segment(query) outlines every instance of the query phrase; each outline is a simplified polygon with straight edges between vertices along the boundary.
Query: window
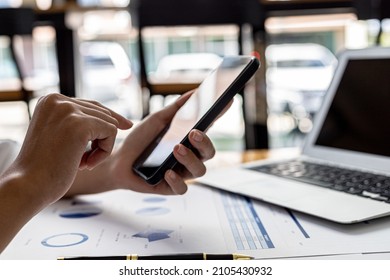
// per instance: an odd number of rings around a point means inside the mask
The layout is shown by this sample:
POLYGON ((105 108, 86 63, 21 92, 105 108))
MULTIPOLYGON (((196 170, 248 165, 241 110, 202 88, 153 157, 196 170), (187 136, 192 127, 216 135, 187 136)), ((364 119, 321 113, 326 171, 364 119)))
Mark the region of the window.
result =
POLYGON ((267 90, 267 99, 269 111, 268 120, 268 125, 271 147, 301 146, 307 133, 312 129, 314 115, 321 105, 323 97, 331 81, 337 62, 337 53, 346 48, 355 48, 372 44, 375 31, 372 30, 372 23, 358 21, 355 14, 349 13, 341 13, 339 14, 327 14, 271 17, 266 20, 267 43, 266 54, 267 68, 266 72, 267 90))

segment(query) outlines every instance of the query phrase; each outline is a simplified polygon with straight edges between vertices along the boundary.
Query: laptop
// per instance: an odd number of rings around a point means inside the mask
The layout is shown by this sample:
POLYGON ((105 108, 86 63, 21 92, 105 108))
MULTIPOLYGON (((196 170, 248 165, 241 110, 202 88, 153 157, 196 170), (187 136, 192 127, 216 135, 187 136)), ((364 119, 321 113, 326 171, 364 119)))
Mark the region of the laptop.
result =
POLYGON ((331 83, 324 97, 322 106, 316 114, 312 131, 306 136, 305 143, 299 156, 279 161, 264 160, 232 167, 211 169, 196 182, 250 197, 343 224, 350 224, 390 215, 390 66, 390 48, 375 48, 347 50, 340 54, 338 65, 331 83))

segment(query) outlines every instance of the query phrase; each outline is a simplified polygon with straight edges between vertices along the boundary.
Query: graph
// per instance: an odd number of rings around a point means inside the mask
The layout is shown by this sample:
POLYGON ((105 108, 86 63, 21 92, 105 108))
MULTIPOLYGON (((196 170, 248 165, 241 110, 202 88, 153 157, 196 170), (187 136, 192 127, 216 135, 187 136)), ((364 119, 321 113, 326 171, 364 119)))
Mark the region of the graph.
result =
POLYGON ((145 207, 147 208, 142 208, 136 211, 136 214, 146 216, 151 216, 162 215, 166 214, 170 212, 170 209, 163 207, 145 207))
POLYGON ((150 203, 154 203, 165 202, 167 199, 164 197, 160 197, 155 196, 151 197, 147 197, 142 200, 145 202, 150 203))
POLYGON ((172 230, 163 230, 153 229, 149 229, 144 231, 143 231, 133 235, 133 237, 144 238, 148 239, 149 242, 152 242, 161 240, 165 239, 170 238, 169 234, 170 234, 174 231, 172 230))
POLYGON ((74 207, 64 210, 59 213, 59 216, 63 218, 74 219, 85 218, 92 217, 98 215, 102 213, 102 209, 101 209, 97 207, 90 206, 86 206, 88 207, 74 207))
POLYGON ((41 243, 43 246, 50 247, 67 247, 81 244, 88 240, 88 236, 84 234, 80 233, 65 233, 63 234, 53 235, 42 240, 41 243))
POLYGON ((226 216, 238 250, 250 250, 274 248, 274 245, 265 228, 262 223, 260 218, 257 214, 250 199, 239 195, 221 192, 221 197, 226 216))

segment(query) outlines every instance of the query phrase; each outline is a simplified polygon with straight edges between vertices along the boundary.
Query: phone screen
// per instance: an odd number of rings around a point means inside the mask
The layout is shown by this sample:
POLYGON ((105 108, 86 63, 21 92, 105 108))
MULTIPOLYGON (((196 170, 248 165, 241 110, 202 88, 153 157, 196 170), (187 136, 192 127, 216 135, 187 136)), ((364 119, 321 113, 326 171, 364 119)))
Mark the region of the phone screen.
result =
POLYGON ((209 74, 187 101, 177 112, 168 128, 161 133, 151 146, 140 158, 135 166, 135 170, 144 177, 152 176, 155 171, 171 156, 174 146, 179 143, 183 143, 191 129, 194 128, 204 131, 209 127, 217 116, 226 106, 236 93, 240 91, 245 84, 258 68, 258 62, 255 58, 248 56, 225 57, 219 66, 209 74), (253 70, 248 72, 243 71, 249 68, 253 70))

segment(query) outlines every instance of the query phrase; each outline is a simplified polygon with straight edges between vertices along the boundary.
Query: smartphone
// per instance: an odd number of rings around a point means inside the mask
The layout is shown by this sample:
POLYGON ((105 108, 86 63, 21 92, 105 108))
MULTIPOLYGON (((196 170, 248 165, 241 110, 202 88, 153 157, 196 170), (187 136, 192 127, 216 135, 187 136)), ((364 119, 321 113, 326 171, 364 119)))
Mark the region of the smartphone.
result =
POLYGON ((135 162, 133 169, 137 174, 146 180, 149 184, 154 185, 160 182, 163 178, 166 171, 170 169, 178 168, 179 164, 173 154, 173 149, 176 144, 180 143, 191 149, 192 147, 188 138, 188 133, 193 129, 197 129, 202 131, 206 131, 217 117, 234 97, 237 93, 241 91, 245 85, 255 73, 260 66, 259 60, 252 56, 228 56, 223 58, 219 66, 210 73, 181 108, 177 112, 171 122, 154 140, 135 162))

